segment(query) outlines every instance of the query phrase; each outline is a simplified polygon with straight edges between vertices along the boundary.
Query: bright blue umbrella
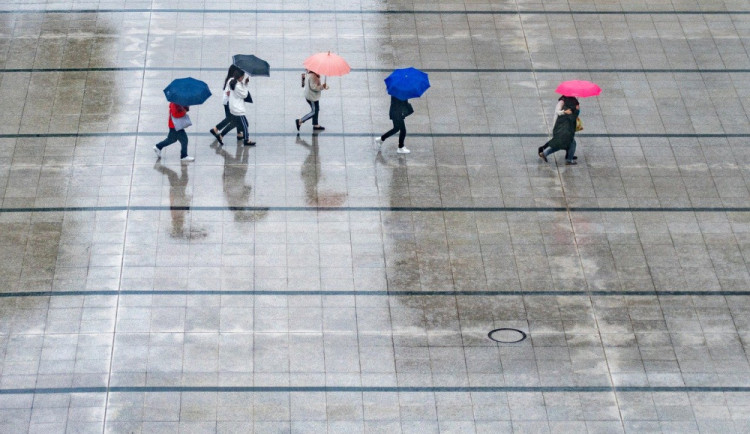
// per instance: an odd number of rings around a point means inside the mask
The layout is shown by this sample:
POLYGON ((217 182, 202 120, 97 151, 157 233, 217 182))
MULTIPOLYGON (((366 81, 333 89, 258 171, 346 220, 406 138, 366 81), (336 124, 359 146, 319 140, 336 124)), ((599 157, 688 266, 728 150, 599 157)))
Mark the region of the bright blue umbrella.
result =
POLYGON ((412 67, 397 69, 392 72, 385 80, 388 94, 402 100, 406 100, 420 97, 430 86, 428 74, 412 67))
POLYGON ((183 106, 191 106, 201 104, 207 100, 211 95, 208 85, 204 82, 190 77, 173 80, 164 90, 167 101, 183 106))

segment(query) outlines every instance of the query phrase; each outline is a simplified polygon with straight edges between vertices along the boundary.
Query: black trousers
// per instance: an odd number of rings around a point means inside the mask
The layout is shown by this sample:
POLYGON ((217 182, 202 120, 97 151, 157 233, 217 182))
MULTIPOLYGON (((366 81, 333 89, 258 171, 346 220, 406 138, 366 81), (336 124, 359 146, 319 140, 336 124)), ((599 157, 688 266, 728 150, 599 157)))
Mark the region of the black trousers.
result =
POLYGON ((308 120, 312 117, 313 125, 318 125, 319 107, 319 101, 314 101, 306 100, 311 107, 311 111, 305 115, 300 119, 300 124, 301 124, 308 120))
POLYGON ((181 145, 181 154, 180 158, 184 158, 187 157, 188 139, 187 135, 184 129, 177 131, 173 128, 170 128, 167 138, 155 146, 160 150, 167 146, 179 141, 181 145))
POLYGON ((406 136, 406 132, 405 123, 403 119, 398 120, 393 118, 393 128, 381 136, 381 141, 385 141, 389 137, 393 135, 397 132, 399 132, 399 147, 404 147, 404 141, 406 136))
POLYGON ((223 137, 230 131, 236 127, 236 126, 233 120, 233 115, 230 113, 228 105, 223 105, 225 114, 225 118, 221 122, 214 127, 220 131, 220 135, 223 137))

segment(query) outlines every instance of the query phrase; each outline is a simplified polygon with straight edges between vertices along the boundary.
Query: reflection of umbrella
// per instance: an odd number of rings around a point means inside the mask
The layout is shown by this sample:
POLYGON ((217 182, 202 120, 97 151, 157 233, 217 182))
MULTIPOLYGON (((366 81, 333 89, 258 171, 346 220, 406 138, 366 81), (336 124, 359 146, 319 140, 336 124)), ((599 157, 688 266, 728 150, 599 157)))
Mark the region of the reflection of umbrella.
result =
POLYGON ((269 63, 253 55, 234 55, 232 59, 233 60, 233 64, 252 76, 270 76, 270 68, 269 63))
POLYGON ((412 67, 408 68, 394 70, 385 80, 388 94, 402 100, 406 100, 420 97, 430 86, 428 75, 425 73, 412 67))
POLYGON ((309 57, 303 62, 303 66, 307 69, 316 73, 319 75, 332 76, 341 76, 349 73, 351 69, 347 62, 341 57, 330 52, 324 53, 318 53, 309 57))
POLYGON ((566 96, 572 96, 581 98, 600 95, 601 89, 599 86, 592 82, 580 80, 572 80, 560 83, 555 91, 560 94, 566 96))
POLYGON ((164 90, 165 95, 167 100, 176 104, 183 106, 191 106, 201 104, 207 100, 211 95, 208 85, 204 82, 190 77, 173 80, 164 90))

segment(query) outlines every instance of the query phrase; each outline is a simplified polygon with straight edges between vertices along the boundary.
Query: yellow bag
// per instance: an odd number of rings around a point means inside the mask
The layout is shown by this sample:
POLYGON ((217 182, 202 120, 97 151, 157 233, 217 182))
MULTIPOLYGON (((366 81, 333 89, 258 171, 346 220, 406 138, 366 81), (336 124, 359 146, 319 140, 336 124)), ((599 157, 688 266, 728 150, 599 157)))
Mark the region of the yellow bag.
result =
POLYGON ((575 130, 576 132, 580 131, 584 129, 583 126, 581 119, 578 116, 576 120, 576 125, 575 130))

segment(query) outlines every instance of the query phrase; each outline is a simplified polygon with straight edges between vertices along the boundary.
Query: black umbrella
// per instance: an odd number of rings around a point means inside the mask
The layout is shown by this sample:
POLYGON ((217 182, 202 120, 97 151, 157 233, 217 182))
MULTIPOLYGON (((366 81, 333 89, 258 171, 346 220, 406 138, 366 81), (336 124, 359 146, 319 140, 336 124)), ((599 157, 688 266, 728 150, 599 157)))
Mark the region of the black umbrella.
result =
POLYGON ((233 64, 251 76, 270 76, 270 67, 269 63, 253 55, 242 55, 241 54, 232 56, 233 64))

